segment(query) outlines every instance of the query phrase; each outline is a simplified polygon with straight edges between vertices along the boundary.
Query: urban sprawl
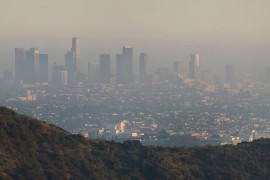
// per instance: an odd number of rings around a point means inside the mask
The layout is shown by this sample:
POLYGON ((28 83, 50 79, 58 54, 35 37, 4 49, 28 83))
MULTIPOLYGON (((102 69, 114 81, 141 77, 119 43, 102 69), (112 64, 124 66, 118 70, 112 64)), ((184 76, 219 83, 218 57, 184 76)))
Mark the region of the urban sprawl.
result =
POLYGON ((38 48, 15 48, 15 77, 11 71, 6 71, 0 80, 0 94, 1 104, 15 110, 20 113, 54 124, 72 133, 81 134, 88 138, 111 140, 122 142, 126 140, 138 140, 147 145, 170 146, 182 146, 236 144, 243 141, 251 141, 258 138, 270 136, 270 68, 266 68, 265 78, 259 79, 248 77, 238 77, 232 64, 225 65, 223 74, 214 76, 208 71, 201 69, 199 54, 192 54, 188 62, 178 61, 172 64, 173 70, 165 67, 160 67, 153 73, 148 72, 149 67, 148 56, 146 52, 142 52, 139 57, 138 75, 134 74, 133 60, 133 47, 124 45, 122 54, 116 54, 115 73, 112 73, 112 63, 110 54, 100 54, 98 64, 88 63, 87 74, 81 70, 79 41, 76 36, 72 40, 72 47, 65 55, 64 65, 53 64, 51 75, 49 75, 49 54, 40 54, 38 48))

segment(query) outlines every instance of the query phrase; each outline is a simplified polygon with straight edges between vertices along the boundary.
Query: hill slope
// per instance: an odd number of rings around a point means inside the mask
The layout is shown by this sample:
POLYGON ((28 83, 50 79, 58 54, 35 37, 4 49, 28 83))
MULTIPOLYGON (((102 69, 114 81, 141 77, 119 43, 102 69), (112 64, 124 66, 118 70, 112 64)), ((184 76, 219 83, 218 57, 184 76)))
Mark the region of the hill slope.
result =
POLYGON ((72 135, 61 129, 47 123, 35 120, 25 116, 20 115, 4 107, 0 107, 0 178, 11 179, 236 179, 270 179, 270 145, 270 140, 266 139, 257 140, 251 143, 245 143, 235 146, 205 147, 183 148, 172 148, 150 147, 142 146, 139 142, 133 141, 129 141, 122 144, 117 143, 86 139, 79 135, 72 135))

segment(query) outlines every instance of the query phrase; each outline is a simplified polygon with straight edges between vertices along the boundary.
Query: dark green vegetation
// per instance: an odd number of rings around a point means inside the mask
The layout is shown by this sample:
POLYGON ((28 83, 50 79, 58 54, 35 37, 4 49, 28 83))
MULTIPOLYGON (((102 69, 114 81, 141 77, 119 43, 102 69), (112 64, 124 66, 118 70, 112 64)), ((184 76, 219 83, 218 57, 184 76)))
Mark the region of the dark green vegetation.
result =
POLYGON ((4 107, 0 107, 0 179, 89 179, 270 179, 270 140, 266 139, 257 140, 251 143, 243 143, 237 146, 204 147, 184 148, 167 148, 142 146, 138 141, 128 141, 122 144, 117 143, 86 139, 79 135, 72 135, 61 129, 47 123, 38 121, 18 114, 4 107))

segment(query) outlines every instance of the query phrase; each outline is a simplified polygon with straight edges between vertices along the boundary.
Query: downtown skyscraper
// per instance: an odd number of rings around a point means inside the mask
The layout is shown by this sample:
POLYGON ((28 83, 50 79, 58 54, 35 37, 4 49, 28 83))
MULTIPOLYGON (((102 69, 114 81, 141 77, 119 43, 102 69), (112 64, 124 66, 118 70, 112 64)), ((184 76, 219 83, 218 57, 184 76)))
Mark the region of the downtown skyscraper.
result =
POLYGON ((231 64, 227 64, 225 67, 225 79, 226 83, 231 84, 229 85, 234 86, 236 84, 235 73, 234 66, 231 64))
POLYGON ((133 82, 133 48, 129 46, 124 46, 123 49, 123 53, 121 54, 117 54, 116 57, 116 74, 117 82, 121 84, 128 84, 133 82))
POLYGON ((111 64, 110 55, 108 54, 100 54, 100 82, 103 83, 110 83, 111 75, 111 64))
POLYGON ((68 83, 69 85, 74 84, 78 81, 80 80, 80 73, 81 75, 80 68, 80 55, 79 42, 77 37, 73 37, 72 40, 72 46, 71 50, 66 53, 65 56, 65 64, 68 74, 68 83))
POLYGON ((200 66, 200 61, 199 54, 192 54, 191 57, 189 64, 189 78, 193 80, 197 81, 199 80, 200 66))
POLYGON ((132 83, 133 81, 133 48, 130 46, 124 46, 123 49, 124 66, 125 70, 125 75, 126 83, 132 83))
POLYGON ((79 44, 78 37, 73 37, 72 40, 72 45, 71 52, 73 53, 73 57, 74 67, 76 70, 80 70, 80 53, 79 44))
POLYGON ((140 83, 146 83, 148 78, 147 77, 147 72, 148 58, 147 53, 142 53, 140 54, 139 69, 139 73, 140 83))
POLYGON ((48 82, 48 54, 40 54, 39 57, 39 81, 42 82, 48 82))
POLYGON ((27 70, 26 55, 27 49, 23 48, 15 48, 15 80, 21 80, 23 81, 27 79, 26 76, 25 71, 27 70))

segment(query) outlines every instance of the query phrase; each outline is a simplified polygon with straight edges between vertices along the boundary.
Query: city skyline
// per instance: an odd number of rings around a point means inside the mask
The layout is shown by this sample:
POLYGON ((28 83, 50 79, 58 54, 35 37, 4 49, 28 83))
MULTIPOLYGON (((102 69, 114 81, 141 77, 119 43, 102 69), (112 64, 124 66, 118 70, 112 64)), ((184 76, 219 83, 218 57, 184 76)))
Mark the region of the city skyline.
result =
MULTIPOLYGON (((136 76, 138 77, 140 82, 144 83, 148 81, 148 83, 154 82, 158 84, 167 79, 174 73, 180 78, 182 82, 189 79, 195 81, 206 81, 210 82, 211 78, 213 83, 216 77, 224 77, 226 82, 231 85, 235 85, 236 81, 236 77, 239 78, 239 72, 234 70, 235 69, 233 64, 225 64, 225 72, 218 75, 216 75, 207 69, 201 68, 200 54, 196 53, 191 55, 187 66, 185 61, 176 61, 172 64, 172 68, 163 67, 159 67, 153 72, 148 72, 148 56, 146 52, 140 53, 139 60, 135 58, 135 64, 133 61, 133 47, 129 45, 123 46, 122 54, 116 54, 116 61, 112 63, 111 61, 110 54, 99 54, 99 63, 94 63, 88 62, 87 72, 81 71, 79 67, 80 61, 79 37, 72 37, 72 45, 71 50, 66 53, 64 62, 60 63, 65 65, 58 65, 54 64, 51 68, 52 72, 52 83, 55 83, 54 77, 56 77, 56 72, 60 70, 63 71, 63 67, 67 73, 68 85, 74 85, 78 82, 83 82, 86 78, 89 82, 112 83, 129 84, 134 82, 136 76), (112 64, 116 67, 115 72, 112 72, 112 64), (134 74, 134 70, 139 72, 134 74)), ((28 49, 24 48, 15 48, 15 80, 23 80, 24 83, 47 82, 51 79, 49 73, 49 65, 48 54, 39 54, 39 48, 33 48, 28 49)), ((262 76, 264 76, 259 80, 264 80, 268 76, 266 71, 262 76)), ((60 80, 64 78, 56 78, 60 80)))
MULTIPOLYGON (((244 0, 235 1, 231 0, 223 0, 219 1, 209 0, 201 2, 184 0, 180 1, 171 0, 167 1, 155 0, 150 0, 146 2, 141 0, 133 2, 119 0, 113 1, 87 1, 67 2, 62 0, 52 1, 40 1, 26 0, 22 2, 3 0, 0 8, 1 32, 0 39, 1 43, 0 50, 0 74, 9 69, 13 70, 13 62, 14 56, 12 52, 15 47, 39 47, 49 54, 51 59, 50 68, 54 62, 59 64, 63 59, 63 55, 69 48, 68 44, 70 37, 80 36, 81 63, 85 68, 88 62, 94 63, 98 62, 100 53, 116 54, 121 52, 118 47, 128 44, 134 46, 134 60, 139 58, 139 53, 147 52, 150 58, 149 63, 154 67, 151 71, 158 67, 171 67, 171 62, 189 60, 189 55, 194 52, 198 52, 204 60, 202 67, 208 65, 209 70, 216 73, 223 71, 223 66, 230 63, 234 63, 236 69, 244 73, 248 72, 261 75, 263 67, 269 66, 270 52, 270 24, 267 20, 270 14, 267 8, 270 2, 264 0, 260 1, 244 0)), ((111 56, 113 62, 115 56, 111 56)))

